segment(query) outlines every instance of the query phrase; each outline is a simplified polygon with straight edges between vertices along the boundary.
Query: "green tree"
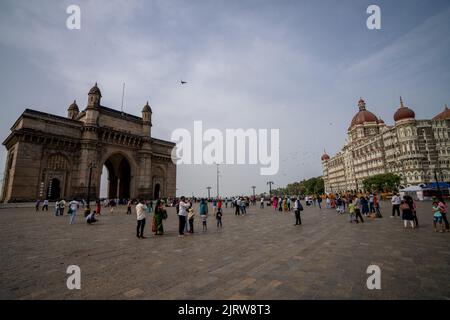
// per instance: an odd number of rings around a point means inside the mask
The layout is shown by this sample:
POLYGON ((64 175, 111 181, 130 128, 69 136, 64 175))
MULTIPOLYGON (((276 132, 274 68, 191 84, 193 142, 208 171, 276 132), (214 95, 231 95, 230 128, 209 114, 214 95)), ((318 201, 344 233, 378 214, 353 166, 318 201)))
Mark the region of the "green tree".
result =
POLYGON ((369 191, 386 192, 397 191, 400 183, 400 177, 396 175, 391 173, 381 174, 375 175, 364 180, 363 181, 363 185, 365 189, 369 191))

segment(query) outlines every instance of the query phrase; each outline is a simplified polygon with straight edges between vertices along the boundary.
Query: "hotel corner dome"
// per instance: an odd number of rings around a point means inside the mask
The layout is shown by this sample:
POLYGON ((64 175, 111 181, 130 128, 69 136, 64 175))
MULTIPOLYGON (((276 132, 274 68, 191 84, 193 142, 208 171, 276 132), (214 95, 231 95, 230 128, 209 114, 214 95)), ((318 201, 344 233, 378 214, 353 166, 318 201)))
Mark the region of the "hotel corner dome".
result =
POLYGON ((96 94, 101 96, 101 92, 97 85, 97 83, 95 83, 94 87, 93 87, 89 90, 89 94, 96 94))
POLYGON ((374 122, 378 123, 378 118, 371 112, 367 110, 366 111, 365 102, 363 99, 360 99, 358 103, 359 110, 358 112, 353 118, 350 125, 349 129, 357 125, 363 124, 367 122, 374 122))
POLYGON ((396 122, 401 120, 410 119, 415 119, 415 114, 413 110, 404 105, 402 98, 400 96, 400 106, 394 115, 394 119, 396 122))
POLYGON ((324 153, 321 158, 322 161, 327 160, 331 159, 330 158, 328 154, 326 153, 324 153))
POLYGON ((434 117, 433 120, 445 120, 450 119, 450 110, 446 104, 444 110, 445 111, 443 111, 434 117))

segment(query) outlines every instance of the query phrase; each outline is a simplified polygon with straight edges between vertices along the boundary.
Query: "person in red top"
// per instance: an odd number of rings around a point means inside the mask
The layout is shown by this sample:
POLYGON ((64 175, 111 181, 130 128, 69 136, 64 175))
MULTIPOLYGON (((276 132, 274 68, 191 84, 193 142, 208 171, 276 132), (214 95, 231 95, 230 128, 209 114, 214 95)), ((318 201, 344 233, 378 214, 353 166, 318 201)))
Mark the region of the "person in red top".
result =
POLYGON ((96 203, 96 213, 97 215, 101 215, 101 205, 100 200, 97 200, 96 203))
POLYGON ((382 218, 382 215, 380 211, 380 205, 379 203, 378 196, 379 195, 375 194, 373 196, 373 205, 376 213, 375 214, 377 218, 382 218))
POLYGON ((221 198, 218 202, 217 207, 218 209, 222 209, 222 202, 221 198))

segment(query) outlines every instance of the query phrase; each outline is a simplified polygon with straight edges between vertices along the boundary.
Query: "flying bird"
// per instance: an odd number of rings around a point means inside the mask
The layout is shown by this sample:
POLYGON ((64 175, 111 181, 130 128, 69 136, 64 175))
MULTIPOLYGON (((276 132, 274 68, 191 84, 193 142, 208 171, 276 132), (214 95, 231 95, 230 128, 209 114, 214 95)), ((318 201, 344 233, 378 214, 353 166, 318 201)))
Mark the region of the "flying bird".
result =
POLYGON ((181 83, 182 85, 188 83, 185 81, 181 80, 181 83))

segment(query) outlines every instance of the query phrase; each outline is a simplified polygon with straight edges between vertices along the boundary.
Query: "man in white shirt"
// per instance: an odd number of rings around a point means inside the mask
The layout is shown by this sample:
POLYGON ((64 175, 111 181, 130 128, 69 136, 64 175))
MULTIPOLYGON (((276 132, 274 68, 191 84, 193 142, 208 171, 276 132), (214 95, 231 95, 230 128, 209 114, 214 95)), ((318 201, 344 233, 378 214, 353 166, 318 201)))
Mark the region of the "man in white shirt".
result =
POLYGON ((400 218, 400 209, 401 199, 398 194, 394 194, 394 195, 391 200, 392 206, 392 213, 391 218, 395 217, 395 213, 397 212, 397 213, 400 218))
POLYGON ((144 235, 144 229, 146 221, 146 215, 145 217, 146 207, 143 200, 140 200, 138 204, 136 205, 137 223, 137 238, 141 239, 145 239, 144 235))
POLYGON ((179 203, 179 209, 178 213, 179 219, 179 237, 183 237, 186 223, 186 219, 188 212, 187 210, 190 208, 190 203, 188 202, 186 202, 186 200, 184 196, 182 196, 179 203))
POLYGON ((300 225, 301 225, 301 211, 303 210, 303 206, 301 204, 300 199, 295 199, 294 202, 294 209, 296 220, 295 226, 300 225))
POLYGON ((79 203, 74 199, 69 203, 69 207, 71 212, 70 225, 72 225, 75 221, 76 216, 78 207, 79 207, 79 203))

